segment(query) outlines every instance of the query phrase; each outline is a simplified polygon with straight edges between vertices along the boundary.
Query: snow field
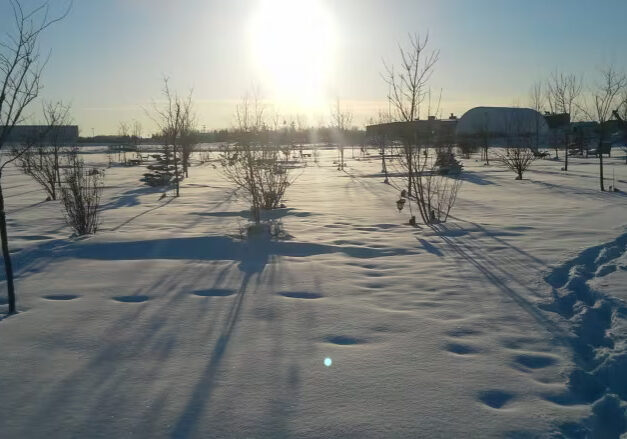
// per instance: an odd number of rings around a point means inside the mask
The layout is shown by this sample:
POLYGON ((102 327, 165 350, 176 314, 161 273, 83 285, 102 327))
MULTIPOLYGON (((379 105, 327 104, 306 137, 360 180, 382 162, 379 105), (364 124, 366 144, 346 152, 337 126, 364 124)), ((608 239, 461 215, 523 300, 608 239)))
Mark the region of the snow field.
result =
MULTIPOLYGON (((354 159, 347 150, 347 172, 336 171, 334 150, 322 150, 318 165, 310 159, 285 197, 287 207, 268 214, 292 239, 238 239, 248 219, 248 205, 211 164, 192 168, 177 200, 139 184, 142 169, 117 167, 107 170, 101 230, 87 239, 71 239, 56 202, 40 203, 45 195, 25 177, 13 170, 6 180, 11 246, 14 253, 20 314, 0 321, 3 354, 0 358, 0 420, 7 437, 483 437, 617 437, 624 431, 625 375, 624 287, 627 198, 623 193, 599 193, 595 159, 571 159, 569 173, 560 172, 561 162, 538 160, 522 182, 500 167, 465 159, 465 181, 449 222, 431 228, 406 226, 409 213, 395 210, 396 190, 383 183, 376 155, 354 159)), ((627 167, 617 158, 608 160, 607 169, 614 169, 618 187, 627 189, 627 167)), ((104 154, 85 154, 87 162, 105 164, 104 154)))

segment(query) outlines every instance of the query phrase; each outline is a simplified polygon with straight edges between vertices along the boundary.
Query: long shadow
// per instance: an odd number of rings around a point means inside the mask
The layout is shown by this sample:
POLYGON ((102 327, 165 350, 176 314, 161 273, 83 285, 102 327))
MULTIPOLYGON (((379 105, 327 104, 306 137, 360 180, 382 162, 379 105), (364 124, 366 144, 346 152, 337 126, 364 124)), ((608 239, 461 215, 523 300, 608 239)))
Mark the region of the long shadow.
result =
POLYGON ((425 250, 430 253, 440 257, 444 256, 442 252, 436 247, 435 246, 424 239, 420 238, 416 238, 420 243, 425 250))
MULTIPOLYGON (((33 423, 45 418, 52 412, 62 416, 76 404, 87 405, 84 410, 78 412, 69 427, 89 437, 89 431, 97 430, 99 435, 105 434, 111 413, 117 413, 126 401, 128 390, 124 383, 140 371, 136 369, 122 369, 116 360, 127 360, 131 357, 140 358, 144 355, 154 355, 158 352, 162 361, 149 368, 140 367, 142 378, 159 379, 163 364, 173 358, 173 351, 180 343, 180 326, 171 327, 173 322, 196 320, 196 331, 204 330, 201 338, 210 339, 221 311, 218 304, 199 306, 195 315, 182 306, 185 302, 183 295, 187 292, 184 287, 180 293, 172 294, 158 306, 140 307, 131 312, 123 312, 118 319, 112 322, 106 331, 107 337, 98 350, 86 363, 67 376, 47 386, 44 393, 25 400, 30 405, 37 404, 39 409, 32 414, 33 423), (85 388, 90 389, 90 398, 83 399, 85 388)), ((182 281, 193 281, 194 276, 202 277, 194 265, 175 272, 168 272, 136 293, 150 294, 156 286, 165 292, 180 287, 182 281)), ((139 425, 135 426, 142 437, 155 437, 164 434, 159 429, 160 416, 166 405, 167 395, 163 393, 146 410, 139 425)), ((73 327, 66 327, 62 338, 71 341, 83 336, 84 327, 81 319, 77 319, 73 327)), ((56 424, 50 428, 59 429, 56 424)))
POLYGON ((459 179, 467 182, 479 185, 497 185, 492 181, 488 180, 480 175, 482 174, 471 171, 465 170, 459 174, 459 179))
MULTIPOLYGON (((299 211, 293 208, 277 208, 279 209, 267 210, 261 210, 261 219, 263 220, 278 219, 286 216, 307 217, 313 214, 309 212, 299 211)), ((191 215, 214 217, 239 217, 247 219, 251 218, 251 212, 247 209, 239 211, 225 211, 193 212, 191 215)))
POLYGON ((43 190, 38 188, 36 189, 35 189, 19 193, 13 194, 4 195, 5 200, 6 199, 16 197, 20 197, 31 193, 40 192, 43 194, 43 190))
POLYGON ((116 231, 135 220, 136 219, 148 213, 152 212, 165 206, 171 203, 174 199, 175 198, 169 198, 168 200, 163 203, 148 209, 126 220, 117 226, 114 227, 109 230, 114 231, 116 231))
MULTIPOLYGON (((172 238, 138 241, 98 242, 81 242, 74 246, 61 248, 57 253, 56 257, 69 257, 100 260, 182 259, 193 260, 229 260, 240 261, 245 271, 249 271, 245 266, 253 260, 246 255, 251 251, 251 243, 222 236, 172 238)), ((373 258, 417 253, 415 251, 401 248, 371 248, 352 246, 340 246, 301 242, 269 241, 264 242, 263 250, 266 257, 277 256, 306 257, 316 255, 336 253, 343 253, 351 257, 364 258, 373 258)))
POLYGON ((106 204, 102 206, 102 209, 115 209, 121 207, 129 207, 136 206, 141 204, 139 197, 145 195, 155 194, 163 192, 163 188, 159 188, 155 187, 147 186, 133 189, 126 191, 106 204))
POLYGON ((21 211, 29 209, 35 207, 39 206, 47 202, 47 200, 43 200, 29 205, 18 208, 13 210, 7 211, 7 215, 11 215, 21 211))
POLYGON ((241 284, 236 298, 229 311, 217 340, 213 348, 210 359, 205 367, 199 380, 196 384, 193 392, 182 411, 170 435, 171 438, 188 438, 195 430, 205 407, 211 398, 215 383, 215 379, 237 323, 240 317, 241 311, 245 296, 247 287, 253 273, 251 272, 245 274, 241 284))
MULTIPOLYGON (((463 244, 459 244, 452 239, 445 233, 439 233, 439 228, 434 226, 433 228, 441 239, 457 254, 473 266, 491 283, 510 298, 524 310, 539 324, 552 335, 557 342, 562 345, 570 346, 569 336, 557 325, 549 319, 532 303, 527 300, 508 285, 501 277, 505 271, 500 269, 500 274, 495 271, 496 263, 494 263, 490 266, 482 261, 482 259, 489 259, 489 256, 477 254, 477 249, 470 249, 463 244)), ((508 279, 514 280, 511 274, 508 279)), ((519 284, 523 285, 521 282, 517 281, 519 284)))
MULTIPOLYGON (((12 254, 12 259, 15 278, 22 276, 27 273, 37 272, 43 268, 47 263, 50 263, 50 255, 65 246, 72 245, 72 241, 66 239, 44 240, 41 243, 12 254)), ((0 270, 0 281, 6 280, 4 269, 0 270)), ((2 260, 2 268, 4 264, 4 260, 2 260)))
MULTIPOLYGON (((546 265, 544 261, 522 249, 513 245, 499 236, 506 236, 512 233, 504 232, 497 233, 489 230, 477 223, 451 215, 449 217, 458 221, 470 224, 477 230, 482 232, 485 236, 490 238, 527 258, 540 266, 546 265)), ((441 224, 436 227, 439 235, 451 233, 451 229, 445 224, 441 224)))
POLYGON ((213 392, 215 380, 223 358, 240 317, 245 297, 250 280, 255 274, 259 277, 266 267, 270 254, 268 250, 269 238, 263 237, 259 239, 251 239, 247 244, 247 251, 243 253, 238 267, 244 274, 237 296, 230 309, 212 351, 210 360, 205 367, 201 376, 195 387, 193 392, 174 427, 170 436, 177 439, 189 437, 194 431, 206 405, 210 400, 213 392))
MULTIPOLYGON (((550 190, 554 193, 558 193, 570 196, 586 196, 597 199, 600 197, 613 197, 618 196, 623 197, 627 196, 627 193, 623 192, 617 192, 601 191, 597 189, 592 189, 576 187, 570 187, 566 185, 560 185, 553 183, 529 179, 530 182, 537 185, 542 186, 550 190)), ((604 179, 608 182, 611 182, 611 179, 604 179)))

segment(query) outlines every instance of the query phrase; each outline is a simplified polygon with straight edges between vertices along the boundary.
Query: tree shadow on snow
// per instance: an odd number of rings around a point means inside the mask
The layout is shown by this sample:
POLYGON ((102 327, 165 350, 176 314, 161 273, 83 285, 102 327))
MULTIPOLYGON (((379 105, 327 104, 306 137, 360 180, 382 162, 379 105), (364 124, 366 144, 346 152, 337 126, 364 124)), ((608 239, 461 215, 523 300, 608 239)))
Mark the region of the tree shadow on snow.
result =
POLYGON ((496 256, 490 253, 490 246, 475 243, 477 238, 463 233, 459 233, 459 226, 448 224, 440 224, 430 226, 447 245, 450 250, 474 267, 491 283, 502 293, 510 298, 537 322, 541 326, 552 335, 555 341, 560 345, 569 346, 569 336, 557 325, 543 314, 536 305, 521 295, 517 289, 525 290, 532 295, 537 295, 536 291, 529 287, 525 281, 520 279, 514 274, 518 271, 539 269, 540 260, 515 246, 499 238, 496 233, 492 233, 477 224, 468 222, 475 226, 475 230, 483 232, 483 236, 516 251, 519 255, 523 255, 522 261, 500 253, 496 256))
MULTIPOLYGON (((22 263, 35 263, 37 258, 42 259, 35 266, 66 258, 118 261, 159 259, 190 260, 183 268, 166 272, 148 284, 126 294, 154 296, 155 290, 164 292, 163 296, 144 305, 121 308, 119 317, 101 321, 90 313, 65 326, 63 337, 55 336, 55 341, 62 344, 80 338, 88 325, 108 325, 101 331, 107 335, 87 359, 72 371, 47 384, 44 390, 27 404, 34 410, 23 424, 27 434, 30 422, 40 424, 41 431, 58 429, 61 424, 47 425, 55 419, 64 419, 63 426, 69 434, 79 432, 113 433, 126 423, 124 415, 115 423, 110 418, 122 413, 141 420, 138 425, 127 426, 137 434, 148 437, 163 435, 166 430, 171 438, 185 438, 193 436, 206 424, 207 410, 214 394, 225 356, 231 345, 248 296, 255 297, 261 275, 274 265, 274 259, 282 256, 297 257, 337 253, 359 258, 371 258, 391 256, 410 252, 403 249, 379 249, 306 243, 273 241, 266 238, 241 241, 228 237, 214 236, 119 242, 98 242, 94 240, 52 242, 33 250, 22 263), (222 288, 229 276, 241 279, 237 293, 227 298, 202 298, 191 312, 186 299, 190 293, 186 285, 196 285, 205 280, 206 273, 194 261, 221 261, 206 288, 222 288), (195 365, 178 364, 189 348, 188 335, 180 329, 183 323, 194 331, 194 340, 206 340, 206 359, 195 365), (174 362, 189 377, 180 381, 167 374, 174 362), (140 391, 135 383, 148 381, 162 383, 150 390, 140 391), (138 399, 131 394, 138 392, 151 403, 144 407, 133 402, 138 399), (144 357, 160 359, 138 366, 132 366, 144 357), (181 404, 173 402, 172 392, 179 392, 181 404), (86 398, 85 389, 89 389, 90 397, 86 398), (165 416, 174 409, 173 417, 165 416)), ((289 396, 278 394, 270 397, 269 413, 272 430, 280 436, 288 436, 286 419, 293 404, 289 396)), ((296 391, 299 385, 299 366, 294 362, 287 371, 288 384, 296 391)), ((281 340, 281 328, 277 326, 277 339, 281 340)))
POLYGON ((157 187, 145 186, 143 187, 135 188, 124 192, 101 207, 102 210, 114 209, 122 207, 133 207, 141 204, 139 197, 146 195, 157 194, 162 193, 164 189, 163 187, 157 187))
POLYGON ((221 260, 239 261, 239 269, 246 273, 261 272, 267 263, 269 258, 274 256, 305 257, 324 254, 343 253, 351 257, 362 258, 373 258, 409 254, 410 250, 397 248, 371 248, 352 246, 340 246, 300 242, 275 241, 268 239, 253 239, 246 241, 241 241, 228 237, 216 236, 206 237, 172 238, 138 241, 100 242, 81 242, 74 246, 63 247, 55 256, 100 260, 140 260, 151 259, 200 260, 204 261, 221 260))
MULTIPOLYGON (((299 211, 293 208, 279 208, 271 210, 261 210, 261 217, 262 221, 282 218, 287 216, 306 217, 313 215, 309 212, 299 211)), ((240 217, 246 219, 251 219, 251 211, 247 209, 239 211, 197 212, 193 212, 192 215, 215 217, 240 217)))

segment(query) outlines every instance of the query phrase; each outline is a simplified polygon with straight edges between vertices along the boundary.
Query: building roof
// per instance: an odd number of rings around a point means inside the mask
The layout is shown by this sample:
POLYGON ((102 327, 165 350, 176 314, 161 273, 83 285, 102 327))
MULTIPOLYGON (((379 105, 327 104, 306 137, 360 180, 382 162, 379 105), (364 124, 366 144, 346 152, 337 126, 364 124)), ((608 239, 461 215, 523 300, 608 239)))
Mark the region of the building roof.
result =
POLYGON ((544 117, 538 112, 532 109, 528 108, 496 107, 476 107, 466 112, 460 119, 456 128, 456 135, 460 136, 469 135, 478 135, 487 134, 494 137, 498 137, 521 136, 529 134, 533 134, 544 135, 548 133, 549 127, 544 117))

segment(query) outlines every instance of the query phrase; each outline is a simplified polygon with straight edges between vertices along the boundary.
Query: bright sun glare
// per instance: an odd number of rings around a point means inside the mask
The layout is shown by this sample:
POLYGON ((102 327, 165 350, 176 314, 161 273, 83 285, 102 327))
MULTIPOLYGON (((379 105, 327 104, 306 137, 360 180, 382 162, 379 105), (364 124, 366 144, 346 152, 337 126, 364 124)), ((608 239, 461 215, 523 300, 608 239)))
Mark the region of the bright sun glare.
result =
POLYGON ((332 19, 321 0, 261 0, 252 23, 251 34, 253 55, 263 77, 263 84, 272 90, 273 97, 283 104, 301 111, 316 111, 326 108, 325 98, 332 68, 336 37, 332 19))

